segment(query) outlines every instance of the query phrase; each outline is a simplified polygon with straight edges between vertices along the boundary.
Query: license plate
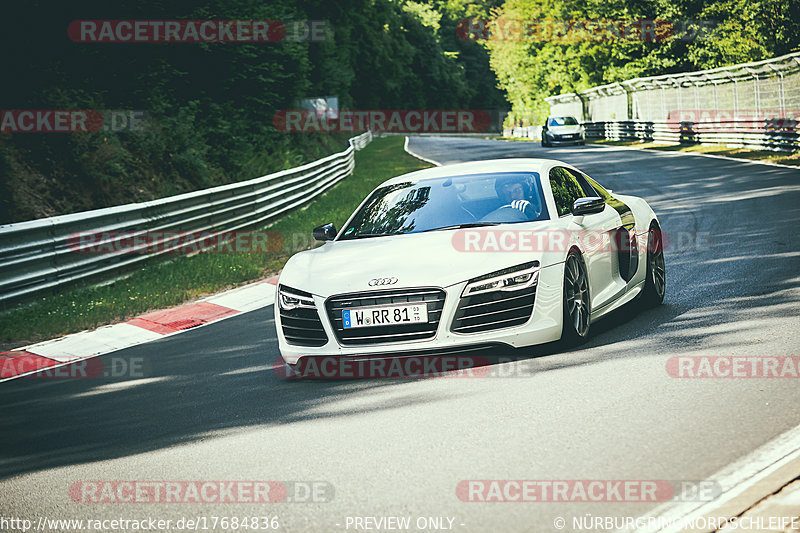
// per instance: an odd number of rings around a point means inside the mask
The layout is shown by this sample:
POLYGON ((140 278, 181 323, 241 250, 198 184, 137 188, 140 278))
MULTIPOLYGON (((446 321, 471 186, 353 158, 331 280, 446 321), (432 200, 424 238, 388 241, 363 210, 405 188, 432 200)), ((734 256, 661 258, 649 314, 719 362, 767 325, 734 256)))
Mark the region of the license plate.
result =
POLYGON ((370 327, 403 324, 424 323, 428 321, 426 304, 415 304, 417 305, 397 306, 386 306, 343 310, 342 315, 344 329, 363 327, 370 327))

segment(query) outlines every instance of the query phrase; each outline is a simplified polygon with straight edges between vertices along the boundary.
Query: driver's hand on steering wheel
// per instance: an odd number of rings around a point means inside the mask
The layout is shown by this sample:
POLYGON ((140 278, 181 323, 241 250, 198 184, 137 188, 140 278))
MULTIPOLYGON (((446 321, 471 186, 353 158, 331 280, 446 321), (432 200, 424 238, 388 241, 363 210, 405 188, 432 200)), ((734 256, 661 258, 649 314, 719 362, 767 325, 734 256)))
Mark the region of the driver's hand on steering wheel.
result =
POLYGON ((516 209, 522 212, 523 214, 532 219, 536 216, 535 210, 533 206, 529 201, 525 200, 512 200, 510 204, 504 207, 516 209))

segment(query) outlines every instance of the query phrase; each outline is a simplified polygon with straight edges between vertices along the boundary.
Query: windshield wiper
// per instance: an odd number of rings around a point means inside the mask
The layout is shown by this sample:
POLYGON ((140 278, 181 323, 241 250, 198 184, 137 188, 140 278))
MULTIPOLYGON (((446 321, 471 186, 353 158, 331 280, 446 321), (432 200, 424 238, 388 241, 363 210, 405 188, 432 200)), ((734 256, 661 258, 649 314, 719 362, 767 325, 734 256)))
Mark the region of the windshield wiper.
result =
POLYGON ((428 229, 421 232, 426 232, 442 230, 455 229, 469 228, 500 225, 500 222, 473 222, 471 223, 467 223, 459 224, 436 228, 428 229))

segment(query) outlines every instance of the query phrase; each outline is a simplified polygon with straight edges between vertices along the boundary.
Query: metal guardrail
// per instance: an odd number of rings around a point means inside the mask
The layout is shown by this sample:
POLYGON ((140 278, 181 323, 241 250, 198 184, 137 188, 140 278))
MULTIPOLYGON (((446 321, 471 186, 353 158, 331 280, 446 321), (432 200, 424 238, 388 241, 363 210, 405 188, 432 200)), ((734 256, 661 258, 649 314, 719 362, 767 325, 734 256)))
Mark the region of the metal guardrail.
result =
POLYGON ((723 144, 731 146, 770 150, 789 151, 800 150, 800 135, 794 120, 766 120, 759 122, 726 120, 728 121, 700 122, 687 121, 675 122, 621 121, 584 123, 587 138, 614 140, 636 140, 674 144, 723 144))
POLYGON ((518 138, 526 138, 534 140, 541 140, 542 125, 533 125, 535 126, 516 127, 503 129, 503 137, 518 138))
MULTIPOLYGON (((706 144, 729 144, 789 151, 799 149, 791 131, 778 140, 769 122, 800 120, 800 51, 775 58, 708 70, 638 78, 593 88, 576 93, 568 93, 545 98, 553 115, 572 115, 589 124, 621 124, 611 129, 610 135, 627 134, 632 130, 628 123, 651 124, 648 128, 664 142, 678 142, 667 125, 675 121, 694 121, 692 127, 696 133, 694 142, 706 144), (761 124, 752 124, 742 128, 738 123, 759 119, 761 124)), ((638 133, 642 126, 632 129, 638 133)))
POLYGON ((195 236, 181 242, 185 245, 199 244, 201 232, 212 236, 262 224, 306 203, 351 174, 355 164, 354 152, 366 146, 373 138, 370 131, 350 139, 347 150, 305 165, 241 182, 155 200, 0 226, 0 303, 6 303, 31 297, 77 281, 113 277, 139 263, 170 251, 162 248, 149 253, 140 251, 129 253, 80 253, 74 249, 74 234, 90 232, 128 232, 132 235, 160 232, 175 232, 195 236))

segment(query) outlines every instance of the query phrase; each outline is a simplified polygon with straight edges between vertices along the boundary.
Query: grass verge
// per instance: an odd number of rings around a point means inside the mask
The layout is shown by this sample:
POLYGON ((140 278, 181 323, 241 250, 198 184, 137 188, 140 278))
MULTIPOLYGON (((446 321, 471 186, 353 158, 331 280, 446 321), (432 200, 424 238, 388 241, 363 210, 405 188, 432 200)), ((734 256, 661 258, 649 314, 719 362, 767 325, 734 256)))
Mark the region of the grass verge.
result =
POLYGON ((125 320, 151 310, 168 308, 233 287, 268 277, 278 272, 294 251, 312 246, 311 230, 319 224, 334 222, 339 229, 355 208, 374 187, 391 177, 430 166, 403 151, 404 136, 392 136, 375 140, 356 155, 355 173, 304 208, 291 213, 269 226, 267 230, 279 232, 284 238, 284 248, 276 253, 202 253, 192 256, 178 256, 172 261, 147 265, 126 278, 104 286, 81 287, 42 297, 27 305, 12 309, 0 315, 0 350, 5 350, 71 333, 125 320))
POLYGON ((676 152, 700 153, 723 156, 738 159, 775 163, 792 166, 800 166, 800 152, 792 153, 729 147, 725 145, 668 145, 648 142, 634 141, 587 140, 587 143, 611 146, 620 146, 676 152))

